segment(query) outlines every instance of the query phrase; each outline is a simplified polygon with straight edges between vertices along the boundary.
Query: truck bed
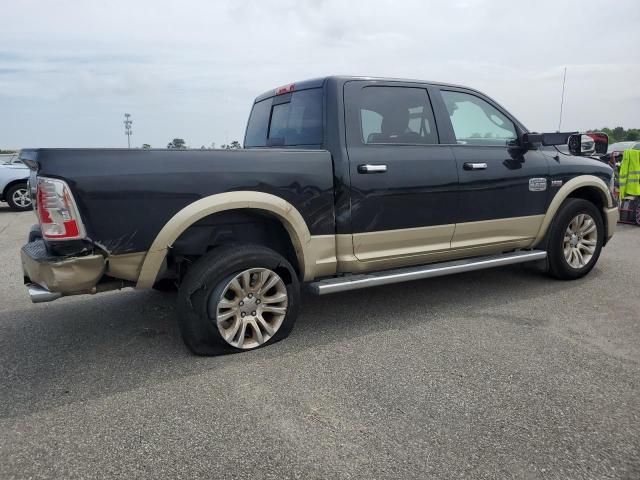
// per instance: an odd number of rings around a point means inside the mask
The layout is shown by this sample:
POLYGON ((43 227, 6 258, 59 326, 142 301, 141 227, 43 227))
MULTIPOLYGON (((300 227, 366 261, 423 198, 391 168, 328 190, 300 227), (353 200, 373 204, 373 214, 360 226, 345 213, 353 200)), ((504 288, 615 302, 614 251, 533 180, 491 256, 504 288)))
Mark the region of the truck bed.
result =
POLYGON ((334 234, 333 193, 333 171, 331 155, 327 150, 268 149, 218 150, 56 149, 22 149, 21 156, 32 168, 32 175, 65 179, 73 191, 89 238, 113 255, 146 250, 161 229, 173 215, 189 204, 206 196, 230 191, 247 190, 269 193, 280 197, 295 206, 305 219, 312 235, 334 234))

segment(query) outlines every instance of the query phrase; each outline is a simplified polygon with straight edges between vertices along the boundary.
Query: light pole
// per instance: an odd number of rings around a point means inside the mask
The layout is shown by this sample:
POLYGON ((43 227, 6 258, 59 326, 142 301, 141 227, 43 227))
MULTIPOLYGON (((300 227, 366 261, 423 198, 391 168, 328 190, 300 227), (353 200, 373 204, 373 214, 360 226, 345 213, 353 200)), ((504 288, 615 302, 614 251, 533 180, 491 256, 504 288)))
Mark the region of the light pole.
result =
POLYGON ((133 122, 134 121, 130 120, 131 115, 128 113, 124 113, 125 119, 123 123, 124 123, 125 127, 125 135, 127 135, 128 139, 128 148, 132 148, 130 146, 130 137, 132 134, 131 126, 133 122))

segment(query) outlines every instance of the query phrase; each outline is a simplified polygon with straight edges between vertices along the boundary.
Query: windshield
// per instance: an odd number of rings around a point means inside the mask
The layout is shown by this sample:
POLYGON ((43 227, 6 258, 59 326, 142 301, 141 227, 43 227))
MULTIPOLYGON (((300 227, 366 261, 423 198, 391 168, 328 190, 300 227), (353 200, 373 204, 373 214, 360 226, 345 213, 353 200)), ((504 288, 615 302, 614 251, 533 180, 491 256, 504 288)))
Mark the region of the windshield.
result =
POLYGON ((291 93, 286 95, 272 97, 255 103, 250 116, 245 138, 245 147, 288 146, 321 145, 323 140, 323 91, 320 87, 291 93))

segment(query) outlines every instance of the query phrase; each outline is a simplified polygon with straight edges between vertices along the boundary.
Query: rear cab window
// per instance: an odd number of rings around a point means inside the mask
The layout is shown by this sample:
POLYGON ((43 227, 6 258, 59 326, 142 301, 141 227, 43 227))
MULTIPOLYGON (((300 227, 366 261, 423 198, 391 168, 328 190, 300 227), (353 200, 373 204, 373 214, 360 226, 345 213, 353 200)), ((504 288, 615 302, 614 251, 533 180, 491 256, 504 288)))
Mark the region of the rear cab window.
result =
POLYGON ((285 93, 257 101, 254 105, 248 123, 245 138, 245 147, 269 147, 318 146, 323 143, 323 88, 319 87, 285 93))

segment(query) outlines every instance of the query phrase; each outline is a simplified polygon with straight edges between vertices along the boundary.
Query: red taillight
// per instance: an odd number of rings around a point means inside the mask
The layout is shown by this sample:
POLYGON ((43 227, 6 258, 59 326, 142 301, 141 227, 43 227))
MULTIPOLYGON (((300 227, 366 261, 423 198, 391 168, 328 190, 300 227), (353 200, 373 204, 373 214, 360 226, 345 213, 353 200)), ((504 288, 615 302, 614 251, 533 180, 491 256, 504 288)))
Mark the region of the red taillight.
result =
POLYGON ((276 95, 281 95, 293 92, 295 89, 295 84, 288 84, 290 85, 283 86, 276 89, 276 95))
POLYGON ((78 211, 72 194, 67 184, 61 180, 42 177, 38 177, 37 184, 36 205, 36 209, 42 232, 44 238, 50 239, 63 240, 78 239, 84 237, 84 231, 78 211))

